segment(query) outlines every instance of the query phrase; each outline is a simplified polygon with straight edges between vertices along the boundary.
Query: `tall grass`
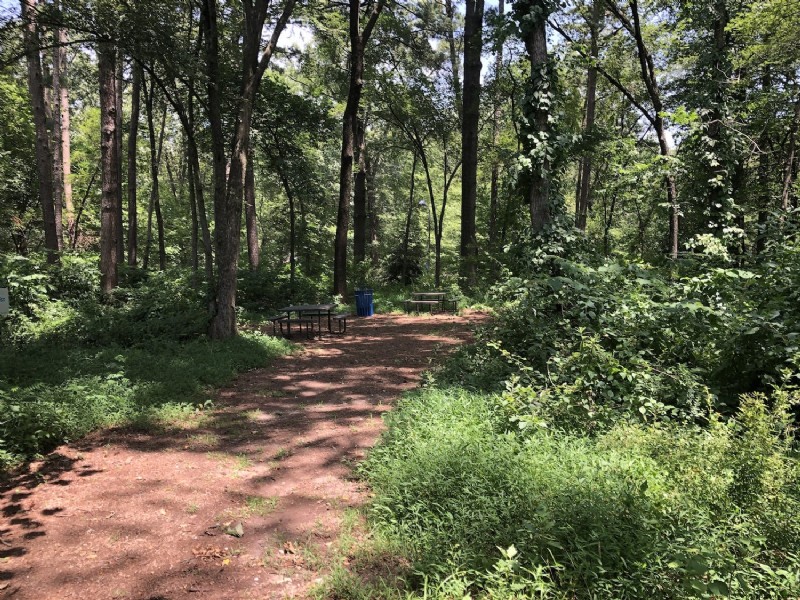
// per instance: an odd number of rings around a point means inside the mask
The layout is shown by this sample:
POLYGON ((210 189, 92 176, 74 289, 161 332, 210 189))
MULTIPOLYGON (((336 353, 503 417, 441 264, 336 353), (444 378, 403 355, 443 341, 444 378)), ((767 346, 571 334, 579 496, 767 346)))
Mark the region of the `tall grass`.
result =
POLYGON ((791 452, 791 433, 785 422, 786 397, 773 398, 776 408, 769 411, 763 398, 747 397, 738 418, 728 423, 716 422, 706 430, 682 426, 621 425, 596 438, 553 433, 543 429, 522 435, 505 430, 505 422, 492 397, 455 390, 428 390, 410 397, 388 419, 389 430, 363 467, 375 491, 372 518, 381 531, 410 548, 424 595, 451 597, 453 589, 494 597, 630 598, 796 598, 800 591, 800 525, 794 515, 800 510, 800 469, 791 452))

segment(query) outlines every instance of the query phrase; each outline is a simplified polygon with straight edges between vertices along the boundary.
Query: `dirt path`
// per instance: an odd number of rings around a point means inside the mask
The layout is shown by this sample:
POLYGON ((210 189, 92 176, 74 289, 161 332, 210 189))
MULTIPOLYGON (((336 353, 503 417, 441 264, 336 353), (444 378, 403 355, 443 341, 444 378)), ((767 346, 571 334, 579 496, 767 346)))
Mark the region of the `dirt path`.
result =
POLYGON ((156 431, 110 430, 56 451, 0 493, 0 597, 35 599, 63 598, 120 599, 272 598, 303 597, 326 573, 347 509, 362 505, 367 493, 352 476, 352 466, 375 441, 382 427, 381 416, 403 390, 415 387, 431 358, 467 339, 471 318, 440 315, 431 317, 380 316, 354 320, 346 336, 305 342, 305 352, 281 359, 270 368, 241 375, 232 385, 218 393, 217 410, 190 418, 186 423, 156 431))

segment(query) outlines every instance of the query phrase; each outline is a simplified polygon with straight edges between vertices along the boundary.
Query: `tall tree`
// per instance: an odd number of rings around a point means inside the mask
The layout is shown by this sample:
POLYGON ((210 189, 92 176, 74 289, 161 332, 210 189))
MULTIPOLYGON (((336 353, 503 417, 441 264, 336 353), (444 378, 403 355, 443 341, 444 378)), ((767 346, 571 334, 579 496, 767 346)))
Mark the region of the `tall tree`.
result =
POLYGON ((130 125, 128 137, 128 173, 127 177, 128 207, 128 228, 127 233, 128 255, 128 264, 135 267, 138 261, 137 250, 138 223, 137 208, 137 195, 138 191, 137 182, 138 171, 137 158, 138 129, 139 125, 141 97, 142 69, 138 63, 133 63, 133 71, 131 93, 131 106, 130 125))
POLYGON ((256 198, 255 193, 255 171, 253 163, 253 154, 252 147, 248 150, 248 157, 245 175, 245 198, 246 230, 249 264, 251 270, 254 271, 258 269, 259 263, 259 238, 257 226, 256 198))
POLYGON ((349 0, 350 73, 348 95, 343 117, 341 155, 339 181, 339 193, 334 251, 333 281, 334 293, 344 297, 347 293, 347 243, 349 224, 349 207, 353 185, 354 141, 357 134, 357 118, 363 86, 364 62, 364 50, 382 10, 386 0, 377 0, 373 2, 363 32, 360 27, 360 0, 349 0))
POLYGON ((480 84, 481 63, 484 4, 483 0, 467 0, 464 35, 464 75, 462 137, 462 179, 461 234, 460 252, 461 260, 461 274, 467 289, 473 289, 477 282, 477 259, 478 253, 476 229, 477 179, 481 82, 480 84))
POLYGON ((262 48, 265 24, 271 5, 270 0, 257 0, 243 4, 243 20, 240 93, 234 107, 235 116, 232 139, 226 140, 224 128, 222 92, 223 84, 219 45, 218 9, 216 0, 203 0, 201 7, 201 22, 205 52, 208 104, 208 117, 211 131, 214 180, 214 202, 217 279, 214 310, 210 326, 210 333, 213 338, 220 339, 236 335, 236 294, 244 184, 255 96, 278 41, 295 5, 295 0, 286 0, 266 45, 262 48), (229 161, 226 155, 226 148, 232 148, 229 161))
POLYGON ((71 124, 69 97, 67 50, 67 33, 65 27, 56 27, 56 42, 54 50, 54 74, 58 71, 59 89, 56 97, 58 104, 58 129, 61 137, 57 142, 60 146, 61 173, 63 180, 63 186, 62 190, 67 229, 67 240, 71 246, 75 235, 75 219, 72 189, 71 156, 71 144, 70 140, 71 124))
MULTIPOLYGON (((592 0, 590 16, 588 20, 590 43, 589 65, 587 69, 587 77, 584 122, 584 138, 590 141, 594 138, 597 84, 597 64, 599 57, 599 35, 604 8, 602 0, 592 0)), ((576 206, 576 227, 581 231, 585 231, 590 203, 592 168, 592 150, 588 148, 580 160, 579 190, 576 206)))
POLYGON ((640 9, 638 0, 628 0, 630 16, 622 11, 613 0, 605 0, 608 7, 635 42, 641 79, 646 89, 652 108, 652 114, 649 119, 656 133, 660 155, 668 162, 664 179, 670 213, 668 242, 669 254, 672 259, 677 259, 679 246, 679 227, 680 207, 678 203, 678 193, 674 174, 669 165, 670 158, 674 156, 676 149, 665 119, 665 109, 656 73, 655 62, 643 35, 640 9))
POLYGON ((118 204, 118 188, 120 184, 117 135, 118 136, 116 112, 116 49, 112 43, 105 41, 98 44, 98 63, 100 86, 101 136, 101 173, 102 189, 101 204, 100 255, 101 289, 107 295, 118 285, 118 254, 115 246, 121 243, 116 214, 121 208, 118 204))
MULTIPOLYGON (((493 152, 491 170, 489 216, 488 230, 489 246, 493 251, 497 245, 498 229, 497 225, 498 217, 499 184, 500 174, 500 162, 497 155, 499 150, 502 113, 502 98, 500 80, 504 57, 502 36, 498 36, 495 51, 495 63, 494 86, 492 97, 492 140, 493 152)), ((498 0, 498 15, 501 20, 505 13, 505 0, 498 0)))
POLYGON ((47 252, 48 262, 59 263, 59 244, 54 203, 53 168, 53 159, 47 122, 47 112, 40 54, 39 55, 40 41, 36 0, 21 0, 21 13, 23 21, 23 39, 28 71, 28 87, 36 134, 36 159, 39 184, 39 198, 43 215, 45 248, 47 252))
POLYGON ((355 184, 353 198, 353 257, 356 264, 363 262, 366 256, 367 218, 367 172, 366 141, 366 124, 364 118, 357 118, 355 145, 355 161, 358 167, 355 177, 355 184))
POLYGON ((547 18, 557 4, 551 0, 518 0, 514 5, 514 17, 519 27, 530 65, 530 79, 526 117, 528 124, 524 133, 525 146, 531 159, 530 178, 528 197, 531 227, 533 232, 540 232, 552 219, 550 207, 552 142, 549 120, 552 102, 552 76, 547 49, 547 18))

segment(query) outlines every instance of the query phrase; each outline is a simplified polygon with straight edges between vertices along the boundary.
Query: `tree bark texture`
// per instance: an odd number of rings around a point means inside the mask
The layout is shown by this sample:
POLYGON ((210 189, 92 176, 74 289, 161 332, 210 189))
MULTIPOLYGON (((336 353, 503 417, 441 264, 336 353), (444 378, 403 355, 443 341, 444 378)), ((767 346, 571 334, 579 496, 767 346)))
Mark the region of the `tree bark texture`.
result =
POLYGON ((123 204, 122 169, 123 127, 123 70, 124 62, 122 54, 117 56, 117 66, 115 93, 116 115, 116 129, 117 157, 118 165, 117 172, 120 178, 117 190, 117 203, 118 209, 115 216, 117 220, 116 226, 119 238, 119 242, 116 247, 118 264, 124 264, 123 221, 123 213, 122 208, 123 204))
MULTIPOLYGON (((593 0, 591 16, 589 25, 590 37, 590 65, 587 71, 586 106, 584 121, 584 136, 591 140, 593 138, 596 108, 597 72, 596 63, 599 56, 599 45, 598 40, 603 8, 602 0, 593 0)), ((581 163, 580 189, 578 198, 576 216, 576 227, 585 233, 591 200, 591 179, 593 150, 587 150, 582 158, 581 163)))
MULTIPOLYGON (((497 155, 500 144, 500 127, 502 116, 502 104, 500 86, 500 76, 503 63, 503 42, 498 40, 495 52, 495 87, 492 99, 493 106, 492 117, 492 142, 494 153, 492 160, 490 191, 490 200, 488 226, 488 241, 490 249, 494 250, 497 246, 498 230, 498 210, 499 188, 500 162, 497 155)), ((502 17, 505 13, 505 0, 499 0, 498 7, 498 14, 502 17)))
POLYGON ((456 46, 455 33, 456 28, 455 19, 455 12, 453 0, 445 0, 445 12, 447 20, 447 26, 446 35, 448 44, 452 74, 452 87, 454 95, 456 109, 460 120, 462 116, 463 103, 462 102, 462 94, 458 54, 456 46))
POLYGON ((248 150, 248 156, 245 175, 245 184, 244 191, 245 197, 246 231, 249 265, 251 271, 257 270, 259 265, 259 240, 257 223, 254 169, 252 144, 248 150))
POLYGON ((353 232, 354 260, 356 264, 363 262, 366 256, 367 218, 367 188, 365 122, 359 118, 356 127, 355 152, 358 169, 355 176, 355 183, 353 201, 353 232))
POLYGON ((100 255, 101 289, 103 293, 108 294, 118 285, 118 254, 115 246, 121 243, 120 234, 118 230, 116 213, 120 211, 118 189, 120 184, 117 135, 116 100, 116 49, 108 41, 98 45, 98 63, 100 86, 101 136, 101 177, 102 187, 100 225, 100 255))
POLYGON ((28 86, 36 136, 35 150, 39 189, 39 198, 41 206, 44 226, 44 240, 48 263, 59 263, 59 247, 54 202, 53 169, 53 160, 47 123, 47 112, 41 62, 39 51, 39 30, 37 22, 36 0, 21 0, 21 13, 24 25, 23 38, 27 64, 28 86))
POLYGON ((476 230, 478 143, 481 83, 480 83, 484 4, 484 0, 467 0, 464 36, 464 79, 462 133, 462 180, 460 262, 462 278, 467 290, 473 289, 477 283, 477 266, 478 250, 476 230))
MULTIPOLYGON (((412 216, 417 205, 416 201, 414 197, 415 193, 415 181, 418 156, 414 151, 412 166, 408 206, 407 210, 405 227, 403 239, 402 250, 401 284, 408 285, 408 252, 411 226, 412 216)), ((426 206, 426 211, 429 209, 426 206)))
POLYGON ((57 28, 57 43, 55 60, 59 66, 60 85, 58 99, 60 115, 61 151, 61 156, 63 183, 63 198, 67 230, 67 242, 72 245, 75 234, 75 219, 72 186, 71 161, 71 144, 70 140, 71 122, 69 103, 69 90, 67 74, 67 53, 66 49, 67 37, 65 28, 57 28))
POLYGON ((368 215, 369 231, 368 236, 372 266, 378 268, 380 259, 379 246, 378 242, 380 225, 379 218, 379 210, 377 204, 377 184, 376 182, 378 161, 368 154, 366 158, 367 211, 368 215))
MULTIPOLYGON (((53 186, 54 216, 56 228, 56 234, 59 251, 64 249, 63 221, 64 189, 64 167, 62 153, 63 149, 62 144, 63 136, 61 103, 62 85, 67 85, 62 73, 62 61, 60 60, 59 33, 61 29, 57 28, 53 35, 54 46, 52 55, 53 61, 52 81, 53 107, 53 122, 52 139, 53 161, 53 186)), ((53 5, 58 8, 57 0, 53 5)))
POLYGON ((128 216, 127 244, 128 248, 128 265, 133 267, 137 265, 138 260, 137 235, 138 237, 137 195, 138 190, 137 185, 138 170, 137 165, 137 154, 138 132, 140 115, 142 68, 137 64, 133 65, 133 78, 131 92, 131 105, 130 126, 128 140, 128 168, 127 181, 128 203, 127 208, 128 216))

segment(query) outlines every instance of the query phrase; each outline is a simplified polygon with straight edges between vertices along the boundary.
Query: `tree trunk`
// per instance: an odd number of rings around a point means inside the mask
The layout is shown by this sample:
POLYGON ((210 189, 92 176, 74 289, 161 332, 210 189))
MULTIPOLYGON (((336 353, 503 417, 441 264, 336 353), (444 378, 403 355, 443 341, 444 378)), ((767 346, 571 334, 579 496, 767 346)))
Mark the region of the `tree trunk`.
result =
POLYGON ((120 211, 118 189, 120 184, 117 135, 116 100, 116 50, 108 41, 98 44, 98 64, 100 85, 101 135, 101 175, 102 187, 100 225, 100 255, 101 289, 104 294, 108 294, 118 285, 118 253, 115 247, 121 243, 116 214, 120 211))
POLYGON ((63 185, 63 198, 66 215, 67 233, 67 242, 72 244, 75 233, 75 220, 72 187, 71 162, 71 146, 70 139, 71 123, 69 105, 69 90, 67 74, 67 56, 66 49, 67 37, 65 28, 58 28, 57 36, 56 60, 59 64, 60 86, 60 92, 57 99, 59 106, 61 140, 60 138, 63 185))
POLYGON ((264 24, 269 11, 269 1, 261 0, 244 4, 244 28, 242 42, 241 68, 242 80, 238 100, 233 137, 229 145, 225 141, 222 114, 222 80, 220 72, 216 0, 204 0, 201 5, 201 19, 206 53, 208 116, 211 132, 214 175, 214 200, 217 282, 213 313, 209 333, 213 339, 223 339, 237 335, 236 310, 237 280, 245 174, 248 160, 247 151, 250 145, 250 133, 255 96, 264 73, 295 4, 295 0, 287 0, 266 45, 262 44, 264 24), (225 147, 232 148, 230 163, 226 162, 225 147))
POLYGON ((367 207, 369 227, 369 242, 371 262, 374 267, 378 268, 380 257, 378 244, 379 228, 379 214, 378 216, 376 177, 377 161, 373 159, 369 154, 366 158, 367 196, 367 207))
POLYGON ((246 230, 249 264, 251 272, 257 270, 259 265, 259 239, 257 225, 257 220, 255 194, 255 185, 252 144, 248 151, 247 165, 245 175, 245 185, 244 190, 245 198, 246 230))
POLYGON ((784 173, 781 200, 781 207, 783 211, 788 211, 792 208, 791 198, 791 194, 793 178, 793 166, 795 162, 795 158, 797 141, 798 126, 800 123, 800 97, 795 102, 794 113, 789 134, 789 149, 784 168, 784 173))
MULTIPOLYGON (((64 247, 63 224, 64 180, 64 169, 62 155, 62 142, 63 136, 61 103, 62 85, 66 85, 66 81, 61 72, 62 64, 59 43, 61 29, 57 28, 54 33, 52 85, 53 101, 53 125, 52 138, 53 160, 53 189, 54 211, 58 249, 62 251, 64 247)), ((58 0, 55 1, 54 8, 58 11, 58 0)))
POLYGON ((455 101, 456 109, 460 120, 462 116, 462 94, 459 70, 459 62, 455 41, 455 13, 453 0, 445 0, 445 9, 447 20, 447 26, 446 35, 448 43, 452 73, 452 85, 455 101))
POLYGON ((279 175, 285 192, 287 196, 289 215, 290 231, 289 239, 290 261, 290 287, 293 293, 296 275, 296 211, 294 195, 285 173, 283 169, 279 169, 279 175))
POLYGON ((160 134, 157 141, 155 130, 154 119, 154 87, 151 82, 149 93, 147 84, 143 82, 146 103, 150 153, 151 192, 148 213, 146 243, 143 264, 143 268, 147 269, 149 265, 149 256, 152 237, 152 216, 155 211, 158 234, 159 254, 159 266, 162 271, 166 269, 166 262, 164 238, 163 217, 161 213, 160 202, 159 177, 161 151, 165 126, 163 120, 160 134))
MULTIPOLYGON (((503 63, 503 42, 498 40, 495 55, 495 88, 493 96, 492 129, 492 142, 494 153, 492 160, 490 191, 489 222, 488 224, 489 248, 493 250, 497 247, 497 232, 500 162, 497 156, 500 144, 500 127, 502 118, 500 84, 500 74, 503 63)), ((505 12, 505 0, 499 0, 498 7, 498 14, 502 17, 505 12)))
POLYGON ((353 201, 354 218, 353 223, 354 257, 354 262, 358 264, 364 261, 366 256, 367 195, 366 151, 365 120, 358 118, 356 127, 355 152, 358 170, 355 176, 355 183, 353 201))
POLYGON ((23 36, 27 65, 29 93, 36 135, 35 151, 39 184, 39 197, 41 205, 44 225, 44 240, 48 263, 59 263, 59 246, 54 205, 53 160, 47 123, 47 112, 41 62, 39 51, 39 29, 37 23, 36 0, 21 0, 21 12, 24 25, 23 36))
POLYGON ((117 172, 119 175, 119 184, 117 187, 117 203, 118 209, 115 216, 117 220, 116 227, 119 238, 116 248, 118 265, 124 264, 123 219, 122 208, 123 204, 122 169, 122 151, 123 145, 122 141, 123 133, 123 71, 124 61, 122 55, 118 55, 117 60, 117 67, 115 91, 116 117, 116 127, 117 159, 118 163, 117 172))
POLYGON ((477 264, 478 252, 476 230, 477 178, 478 156, 478 133, 479 127, 481 82, 480 84, 483 20, 484 0, 467 0, 466 4, 464 64, 464 84, 462 134, 462 195, 460 255, 461 259, 461 275, 467 290, 473 290, 477 283, 477 264))
POLYGON ((418 157, 416 152, 414 152, 412 167, 408 209, 407 211, 405 227, 402 249, 402 258, 401 281, 403 285, 408 285, 408 252, 411 222, 414 209, 417 205, 414 198, 416 169, 418 157))
POLYGON ((140 112, 142 69, 136 62, 133 66, 133 77, 131 95, 131 106, 130 127, 128 139, 128 174, 127 178, 128 204, 128 229, 127 233, 128 255, 128 265, 133 267, 137 265, 138 258, 137 253, 138 220, 137 209, 137 178, 138 174, 137 163, 137 147, 140 112))
MULTIPOLYGON (((550 160, 545 156, 539 161, 534 161, 531 168, 531 179, 529 195, 529 202, 531 226, 534 233, 538 233, 551 221, 550 206, 550 160)), ((548 61, 546 39, 546 19, 542 16, 535 20, 533 25, 529 25, 529 29, 525 38, 525 44, 531 66, 531 89, 543 94, 549 93, 548 78, 548 61)), ((547 140, 549 132, 549 105, 542 102, 534 97, 534 109, 533 128, 535 137, 539 140, 547 140)))
POLYGON ((349 206, 353 183, 354 139, 356 135, 356 121, 363 85, 364 57, 364 48, 386 0, 377 0, 363 32, 360 31, 360 22, 359 0, 349 0, 349 31, 351 47, 350 60, 350 76, 348 96, 343 118, 341 155, 339 181, 339 193, 336 230, 334 246, 334 257, 333 280, 334 294, 347 297, 347 244, 349 221, 349 206))
MULTIPOLYGON (((599 55, 599 47, 598 40, 603 8, 602 7, 602 0, 593 0, 592 5, 591 21, 589 25, 590 35, 590 65, 587 72, 586 108, 584 122, 584 136, 593 139, 596 108, 597 71, 596 65, 599 55)), ((576 216, 576 226, 580 231, 585 232, 587 224, 588 213, 591 200, 590 196, 591 192, 590 188, 593 150, 588 148, 581 161, 581 183, 576 216)))
POLYGON ((196 196, 195 191, 194 163, 191 160, 187 161, 189 192, 190 215, 191 221, 191 264, 196 286, 197 275, 199 268, 199 222, 196 196))
POLYGON ((199 154, 195 138, 194 107, 193 103, 194 81, 190 79, 188 100, 185 125, 189 155, 188 160, 191 166, 190 173, 194 180, 194 189, 197 207, 197 214, 203 243, 204 257, 204 267, 207 283, 210 287, 213 283, 213 266, 214 262, 211 235, 207 217, 204 190, 200 167, 199 154))

